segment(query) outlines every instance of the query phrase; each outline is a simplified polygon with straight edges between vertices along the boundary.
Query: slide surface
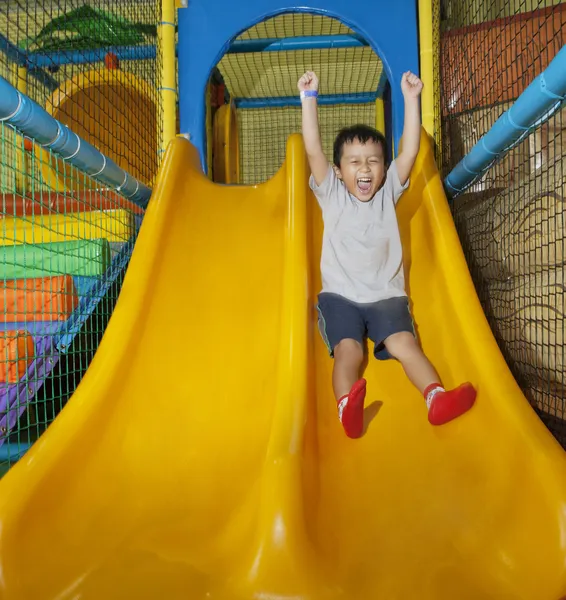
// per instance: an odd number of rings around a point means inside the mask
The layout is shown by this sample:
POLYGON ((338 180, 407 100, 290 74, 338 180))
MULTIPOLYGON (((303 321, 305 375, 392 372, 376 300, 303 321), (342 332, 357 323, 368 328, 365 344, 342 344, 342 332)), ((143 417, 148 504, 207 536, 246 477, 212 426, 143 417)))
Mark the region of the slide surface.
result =
POLYGON ((331 361, 316 330, 314 305, 319 287, 320 213, 309 190, 302 143, 296 135, 288 143, 286 163, 271 181, 255 187, 215 186, 199 172, 196 150, 180 137, 169 148, 112 318, 95 359, 70 402, 46 433, 0 482, 0 597, 9 600, 155 600, 327 600, 559 600, 566 592, 566 491, 564 454, 524 400, 497 349, 475 294, 444 197, 428 139, 424 139, 410 186, 399 206, 410 290, 420 339, 448 386, 471 379, 480 389, 476 405, 469 414, 439 429, 428 425, 423 399, 413 390, 396 362, 368 362, 367 432, 361 440, 347 440, 338 422, 331 390, 331 361))

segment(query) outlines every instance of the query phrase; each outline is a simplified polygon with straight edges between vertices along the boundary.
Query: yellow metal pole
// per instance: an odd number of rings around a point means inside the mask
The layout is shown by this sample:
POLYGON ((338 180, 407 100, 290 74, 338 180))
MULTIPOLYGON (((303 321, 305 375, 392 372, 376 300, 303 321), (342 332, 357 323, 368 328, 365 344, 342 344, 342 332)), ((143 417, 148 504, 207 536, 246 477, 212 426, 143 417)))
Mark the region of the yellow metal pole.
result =
POLYGON ((420 68, 421 78, 424 84, 424 88, 421 99, 421 106, 422 122, 423 126, 429 135, 434 137, 434 106, 435 84, 433 66, 433 54, 434 50, 433 45, 433 0, 419 0, 418 8, 419 12, 420 57, 420 68))
POLYGON ((161 21, 158 28, 158 41, 160 49, 161 65, 161 84, 160 88, 161 104, 161 125, 160 156, 162 156, 169 143, 176 136, 176 102, 177 98, 176 81, 175 31, 175 0, 161 0, 161 21))
POLYGON ((441 62, 440 33, 440 0, 432 0, 432 32, 433 52, 432 56, 433 70, 433 79, 435 83, 433 94, 434 130, 434 136, 436 147, 437 164, 442 165, 442 139, 441 102, 441 73, 440 66, 441 62))
MULTIPOLYGON (((23 141, 18 134, 15 134, 21 143, 17 145, 16 156, 16 191, 22 195, 25 191, 25 185, 28 172, 27 156, 23 146, 23 141)), ((27 95, 28 91, 27 87, 28 79, 27 81, 28 73, 27 67, 18 65, 14 62, 13 66, 12 75, 14 86, 20 92, 27 95)))
POLYGON ((208 176, 212 181, 213 177, 212 159, 213 161, 213 130, 212 107, 212 83, 209 81, 206 88, 206 126, 207 148, 207 170, 208 176))
POLYGON ((375 102, 375 126, 378 131, 385 135, 385 123, 384 104, 382 98, 377 98, 375 102))

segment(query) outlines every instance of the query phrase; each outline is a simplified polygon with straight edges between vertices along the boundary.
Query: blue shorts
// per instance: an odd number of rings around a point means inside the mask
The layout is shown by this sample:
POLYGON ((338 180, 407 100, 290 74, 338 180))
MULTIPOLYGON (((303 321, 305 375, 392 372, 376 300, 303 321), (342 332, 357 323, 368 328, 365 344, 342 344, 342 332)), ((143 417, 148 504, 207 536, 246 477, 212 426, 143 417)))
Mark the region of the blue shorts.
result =
POLYGON ((372 303, 355 303, 339 295, 330 293, 321 293, 318 298, 318 324, 320 333, 332 357, 335 346, 342 340, 348 338, 356 340, 362 345, 366 336, 374 342, 374 355, 376 359, 385 360, 392 358, 385 347, 384 342, 389 336, 401 332, 408 332, 415 336, 414 325, 410 311, 407 297, 396 297, 372 303))

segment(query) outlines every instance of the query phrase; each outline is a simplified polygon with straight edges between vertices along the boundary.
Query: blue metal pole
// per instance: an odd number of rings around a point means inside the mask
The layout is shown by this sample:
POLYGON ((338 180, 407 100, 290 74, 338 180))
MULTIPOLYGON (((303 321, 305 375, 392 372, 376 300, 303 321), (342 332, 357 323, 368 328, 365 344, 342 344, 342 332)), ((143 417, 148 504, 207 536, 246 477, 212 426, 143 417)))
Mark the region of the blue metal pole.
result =
POLYGON ((446 192, 449 197, 455 197, 487 170, 493 163, 504 155, 519 139, 544 122, 559 108, 566 98, 566 46, 563 46, 545 70, 527 87, 510 108, 495 123, 492 127, 457 165, 444 180, 446 192))
POLYGON ((47 73, 42 70, 31 67, 27 59, 27 54, 9 41, 4 35, 0 34, 0 51, 4 52, 9 60, 15 62, 20 66, 26 66, 28 69, 28 74, 47 87, 50 91, 54 91, 59 85, 57 81, 47 73))
POLYGON ((0 120, 12 125, 18 132, 33 139, 79 169, 85 172, 103 185, 114 188, 120 194, 143 207, 147 206, 152 190, 119 167, 116 163, 96 149, 96 148, 73 132, 65 125, 55 119, 40 106, 15 88, 4 78, 0 76, 0 120))
MULTIPOLYGON (((234 100, 237 108, 244 108, 248 109, 301 106, 301 102, 299 96, 257 98, 237 98, 234 100)), ((377 96, 375 92, 364 92, 360 93, 324 95, 318 97, 318 104, 323 105, 350 104, 358 104, 375 102, 377 96)))
POLYGON ((102 62, 108 52, 112 52, 121 60, 147 60, 156 58, 156 45, 145 45, 141 46, 129 46, 111 47, 103 49, 43 52, 38 51, 30 53, 27 58, 29 65, 36 67, 46 67, 59 66, 69 64, 82 64, 98 62, 102 62))
POLYGON ((27 66, 27 60, 26 53, 11 42, 9 41, 7 37, 0 33, 0 50, 4 52, 9 60, 16 62, 20 66, 27 66))
POLYGON ((348 35, 331 35, 278 38, 249 39, 239 40, 235 40, 230 46, 227 53, 242 53, 263 52, 325 49, 348 48, 369 46, 363 37, 355 34, 348 35))
MULTIPOLYGON (((363 37, 355 34, 344 35, 308 36, 284 38, 270 38, 243 40, 235 40, 228 49, 228 53, 242 53, 326 49, 362 47, 369 46, 363 37)), ((27 62, 30 66, 41 68, 71 64, 83 64, 103 61, 107 52, 112 52, 121 60, 143 60, 156 59, 156 45, 144 45, 142 46, 122 46, 113 48, 71 51, 60 51, 48 52, 36 51, 27 55, 27 62)))

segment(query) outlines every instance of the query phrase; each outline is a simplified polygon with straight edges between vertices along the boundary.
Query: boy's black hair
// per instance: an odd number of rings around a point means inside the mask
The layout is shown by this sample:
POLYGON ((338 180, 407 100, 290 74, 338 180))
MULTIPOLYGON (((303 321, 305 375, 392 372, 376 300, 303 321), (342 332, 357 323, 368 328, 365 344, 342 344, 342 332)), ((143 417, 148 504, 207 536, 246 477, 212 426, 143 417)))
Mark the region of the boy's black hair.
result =
POLYGON ((334 142, 333 151, 333 162, 339 169, 344 145, 358 140, 362 144, 372 141, 382 146, 384 160, 387 160, 387 142, 385 136, 375 129, 363 124, 359 124, 343 128, 338 134, 334 142))

